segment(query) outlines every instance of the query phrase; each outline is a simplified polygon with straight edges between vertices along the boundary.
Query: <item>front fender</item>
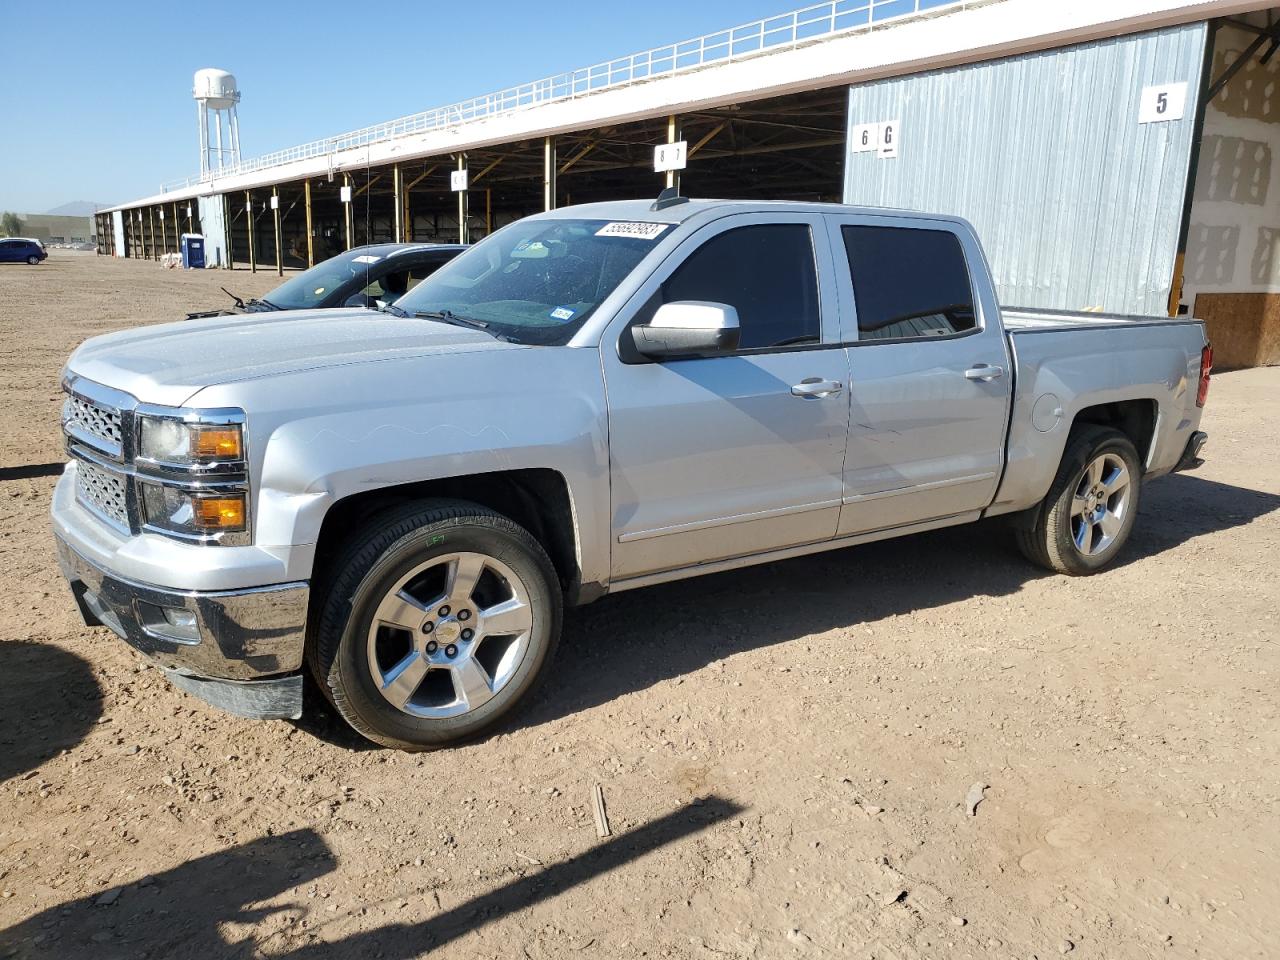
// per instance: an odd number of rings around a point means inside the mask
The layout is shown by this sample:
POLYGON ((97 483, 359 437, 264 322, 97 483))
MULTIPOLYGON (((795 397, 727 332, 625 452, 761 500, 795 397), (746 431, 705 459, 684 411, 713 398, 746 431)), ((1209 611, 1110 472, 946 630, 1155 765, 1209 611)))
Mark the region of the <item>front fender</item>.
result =
POLYGON ((239 406, 247 412, 249 459, 254 484, 254 542, 287 558, 290 576, 308 578, 324 516, 334 504, 351 495, 427 480, 518 469, 549 468, 564 476, 571 499, 583 582, 605 581, 608 568, 608 474, 606 406, 597 350, 584 348, 540 347, 386 361, 307 371, 205 389, 194 402, 239 406))

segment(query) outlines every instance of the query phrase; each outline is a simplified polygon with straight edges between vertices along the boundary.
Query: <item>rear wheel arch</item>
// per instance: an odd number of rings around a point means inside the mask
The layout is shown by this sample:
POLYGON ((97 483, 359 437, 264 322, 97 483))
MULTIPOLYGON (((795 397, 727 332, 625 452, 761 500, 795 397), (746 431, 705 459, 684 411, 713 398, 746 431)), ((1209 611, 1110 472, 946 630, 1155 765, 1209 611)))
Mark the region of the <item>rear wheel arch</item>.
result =
POLYGON ((1137 450, 1140 463, 1144 468, 1148 464, 1154 441, 1159 412, 1158 402, 1150 398, 1136 398, 1085 407, 1076 412, 1068 437, 1073 436, 1085 426, 1091 425, 1111 428, 1125 435, 1137 450))

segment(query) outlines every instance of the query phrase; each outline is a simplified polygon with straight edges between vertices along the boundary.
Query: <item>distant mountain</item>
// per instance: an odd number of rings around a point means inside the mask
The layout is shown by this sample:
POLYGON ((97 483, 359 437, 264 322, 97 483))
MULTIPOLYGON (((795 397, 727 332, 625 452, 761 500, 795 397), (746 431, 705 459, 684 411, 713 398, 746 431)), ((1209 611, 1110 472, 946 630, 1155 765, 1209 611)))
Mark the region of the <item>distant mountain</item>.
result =
POLYGON ((82 217, 92 216, 98 208, 109 206, 110 204, 79 200, 66 203, 46 211, 46 215, 82 217))

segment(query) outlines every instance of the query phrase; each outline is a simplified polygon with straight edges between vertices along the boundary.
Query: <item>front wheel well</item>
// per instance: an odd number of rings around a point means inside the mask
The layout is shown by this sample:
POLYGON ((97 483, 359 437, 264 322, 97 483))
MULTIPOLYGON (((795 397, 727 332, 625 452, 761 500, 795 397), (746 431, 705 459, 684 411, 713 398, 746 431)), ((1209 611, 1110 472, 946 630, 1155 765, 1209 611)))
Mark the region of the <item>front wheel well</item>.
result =
POLYGON ((538 541, 551 559, 568 602, 572 603, 581 582, 572 506, 567 483, 561 474, 553 470, 535 468, 458 476, 405 484, 354 494, 337 501, 326 513, 319 535, 315 557, 315 570, 320 573, 330 564, 348 538, 377 515, 410 502, 443 499, 466 501, 491 509, 523 527, 538 541))
POLYGON ((1072 431, 1077 430, 1083 423, 1110 427, 1121 432, 1131 441, 1138 452, 1141 464, 1144 468, 1148 462, 1154 437, 1158 410, 1157 401, 1149 399, 1135 399, 1107 403, 1083 408, 1077 413, 1072 425, 1072 431))

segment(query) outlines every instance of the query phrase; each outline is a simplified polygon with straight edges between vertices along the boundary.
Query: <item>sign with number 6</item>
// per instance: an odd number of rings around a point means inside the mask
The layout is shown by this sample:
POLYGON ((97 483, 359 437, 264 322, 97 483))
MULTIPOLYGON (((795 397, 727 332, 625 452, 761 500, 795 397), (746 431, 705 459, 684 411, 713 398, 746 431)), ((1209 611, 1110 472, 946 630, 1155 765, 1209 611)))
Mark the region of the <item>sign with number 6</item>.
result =
POLYGON ((855 125, 851 129, 849 141, 852 153, 872 152, 877 150, 879 145, 879 132, 880 124, 872 123, 855 125))

